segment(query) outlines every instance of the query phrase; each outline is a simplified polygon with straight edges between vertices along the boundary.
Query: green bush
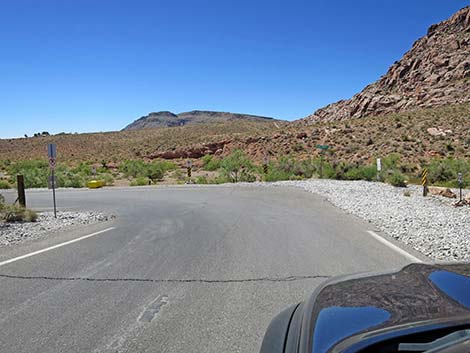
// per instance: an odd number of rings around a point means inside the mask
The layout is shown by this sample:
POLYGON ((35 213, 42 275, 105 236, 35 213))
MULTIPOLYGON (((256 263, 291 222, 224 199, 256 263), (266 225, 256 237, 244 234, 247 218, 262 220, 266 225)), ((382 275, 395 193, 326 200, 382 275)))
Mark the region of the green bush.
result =
POLYGON ((406 181, 405 177, 401 172, 397 171, 393 171, 387 178, 385 181, 390 184, 397 187, 406 187, 406 181))
POLYGON ((172 162, 164 161, 154 161, 150 163, 146 163, 141 160, 126 160, 120 165, 119 169, 126 177, 130 178, 145 177, 149 178, 154 181, 157 181, 162 179, 167 171, 173 170, 177 168, 176 164, 172 162))
POLYGON ((131 181, 130 186, 140 186, 149 185, 150 183, 149 184, 150 179, 146 177, 145 177, 140 176, 135 179, 131 181))
POLYGON ((467 187, 470 186, 470 161, 464 160, 458 160, 451 158, 444 159, 434 159, 429 163, 428 168, 428 177, 431 184, 449 187, 458 187, 458 174, 460 171, 463 175, 463 187, 467 187))
POLYGON ((204 170, 209 171, 213 171, 218 170, 221 166, 221 160, 217 159, 216 159, 211 155, 206 155, 202 157, 203 167, 204 170))
POLYGON ((196 184, 207 184, 209 183, 207 178, 204 176, 200 176, 196 177, 196 181, 195 179, 196 184))
POLYGON ((252 180, 253 176, 251 172, 253 171, 254 167, 251 161, 248 157, 243 151, 238 149, 233 152, 228 156, 221 161, 221 167, 223 174, 229 181, 233 182, 244 181, 248 181, 252 180))
POLYGON ((8 172, 12 178, 12 182, 15 183, 16 181, 16 175, 24 175, 25 188, 30 188, 47 187, 47 182, 49 174, 49 170, 48 163, 44 160, 27 160, 25 161, 19 161, 11 164, 8 168, 8 172))
POLYGON ((12 186, 9 185, 11 184, 9 183, 8 182, 4 180, 0 180, 0 189, 8 189, 12 186))
POLYGON ((38 219, 38 214, 34 211, 23 207, 18 205, 3 205, 1 209, 0 215, 0 219, 6 222, 34 222, 38 219))
POLYGON ((348 170, 345 174, 345 178, 348 180, 364 180, 371 181, 376 179, 377 175, 377 173, 376 166, 372 165, 368 165, 370 166, 361 166, 354 168, 348 170))

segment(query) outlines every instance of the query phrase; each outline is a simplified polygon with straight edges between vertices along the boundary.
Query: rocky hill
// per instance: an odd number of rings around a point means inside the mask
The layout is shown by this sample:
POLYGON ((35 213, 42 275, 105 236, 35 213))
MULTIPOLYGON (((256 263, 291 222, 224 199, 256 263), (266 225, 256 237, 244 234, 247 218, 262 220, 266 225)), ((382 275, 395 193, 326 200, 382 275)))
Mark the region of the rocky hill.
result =
POLYGON ((412 48, 402 58, 391 66, 386 74, 376 82, 369 85, 349 100, 343 100, 329 105, 316 111, 305 119, 309 121, 326 121, 339 120, 413 110, 420 108, 436 107, 450 104, 470 102, 470 7, 465 7, 443 22, 432 25, 425 36, 415 42, 412 48))
POLYGON ((138 119, 124 128, 123 130, 134 130, 151 128, 162 127, 184 126, 190 124, 203 124, 228 121, 240 120, 260 122, 267 121, 274 121, 275 119, 268 117, 257 116, 253 115, 211 111, 200 111, 197 110, 178 114, 167 111, 153 112, 138 119))

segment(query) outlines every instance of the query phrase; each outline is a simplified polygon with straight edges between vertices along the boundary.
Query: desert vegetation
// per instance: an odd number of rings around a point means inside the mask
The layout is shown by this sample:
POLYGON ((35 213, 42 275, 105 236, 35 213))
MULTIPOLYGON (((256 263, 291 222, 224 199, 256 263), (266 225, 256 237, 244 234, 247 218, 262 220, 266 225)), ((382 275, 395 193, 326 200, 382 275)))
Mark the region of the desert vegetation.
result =
POLYGON ((0 222, 24 222, 22 221, 30 222, 34 222, 38 219, 38 214, 34 211, 16 204, 6 204, 4 198, 0 193, 0 222))

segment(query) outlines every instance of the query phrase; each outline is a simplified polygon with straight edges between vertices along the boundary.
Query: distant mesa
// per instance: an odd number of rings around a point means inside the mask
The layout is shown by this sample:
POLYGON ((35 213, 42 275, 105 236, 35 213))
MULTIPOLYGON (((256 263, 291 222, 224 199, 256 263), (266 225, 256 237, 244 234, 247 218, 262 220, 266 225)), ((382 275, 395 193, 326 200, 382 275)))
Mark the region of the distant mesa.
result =
POLYGON ((226 112, 208 111, 193 110, 195 111, 185 112, 177 114, 167 111, 153 112, 136 120, 124 128, 123 131, 145 129, 163 127, 171 127, 195 124, 202 124, 240 120, 259 122, 276 121, 274 118, 261 116, 226 112))

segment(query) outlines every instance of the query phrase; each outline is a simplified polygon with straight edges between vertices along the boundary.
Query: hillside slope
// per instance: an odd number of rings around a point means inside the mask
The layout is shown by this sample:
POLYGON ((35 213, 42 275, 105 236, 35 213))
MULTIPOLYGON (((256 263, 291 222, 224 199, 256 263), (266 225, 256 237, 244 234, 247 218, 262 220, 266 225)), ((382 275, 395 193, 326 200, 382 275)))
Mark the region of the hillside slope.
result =
POLYGON ((275 119, 268 117, 257 116, 253 115, 211 111, 200 111, 197 110, 178 114, 167 111, 153 112, 136 120, 124 128, 123 131, 128 130, 133 130, 163 127, 168 127, 181 126, 193 124, 203 124, 239 120, 261 122, 274 121, 275 119))
POLYGON ((309 121, 330 120, 338 120, 412 110, 419 108, 425 108, 443 106, 449 104, 470 102, 470 7, 466 7, 460 10, 447 20, 431 26, 425 36, 415 42, 412 48, 402 58, 391 66, 386 74, 376 82, 369 85, 349 100, 343 100, 329 105, 316 111, 305 119, 309 121))

